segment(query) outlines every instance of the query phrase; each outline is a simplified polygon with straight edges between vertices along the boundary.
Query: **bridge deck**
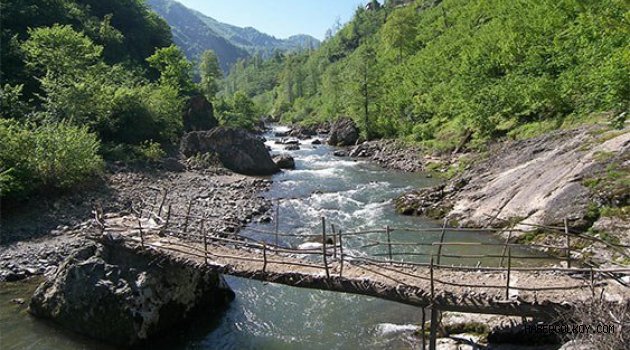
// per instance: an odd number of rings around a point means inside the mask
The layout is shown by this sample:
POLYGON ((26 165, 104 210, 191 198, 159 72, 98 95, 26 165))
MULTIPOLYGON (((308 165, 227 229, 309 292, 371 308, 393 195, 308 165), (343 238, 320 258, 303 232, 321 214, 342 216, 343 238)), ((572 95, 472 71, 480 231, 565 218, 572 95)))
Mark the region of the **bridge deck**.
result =
POLYGON ((138 254, 147 254, 163 259, 172 259, 181 263, 224 274, 291 286, 365 295, 421 307, 433 306, 444 311, 522 316, 553 317, 568 309, 577 301, 589 299, 605 290, 604 295, 611 300, 627 300, 630 295, 630 289, 619 284, 613 279, 592 279, 589 273, 548 271, 510 271, 508 291, 507 271, 497 271, 419 266, 406 266, 381 262, 369 258, 346 255, 341 259, 328 256, 328 277, 322 261, 324 254, 310 251, 303 255, 292 252, 275 252, 271 249, 263 246, 256 247, 211 237, 196 242, 175 237, 163 237, 156 231, 146 230, 141 236, 138 230, 103 230, 92 238, 102 243, 132 250, 138 254))

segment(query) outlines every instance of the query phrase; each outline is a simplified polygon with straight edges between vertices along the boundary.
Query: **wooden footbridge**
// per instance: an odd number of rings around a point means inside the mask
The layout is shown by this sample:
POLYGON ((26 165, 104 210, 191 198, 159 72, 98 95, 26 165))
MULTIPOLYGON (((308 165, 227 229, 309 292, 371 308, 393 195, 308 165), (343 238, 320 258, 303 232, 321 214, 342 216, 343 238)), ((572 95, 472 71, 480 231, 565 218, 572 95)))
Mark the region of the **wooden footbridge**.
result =
MULTIPOLYGON (((566 237, 567 245, 561 248, 548 245, 540 247, 566 253, 558 259, 564 266, 530 267, 515 263, 520 260, 542 258, 533 250, 531 255, 512 254, 512 250, 521 246, 506 240, 505 244, 487 243, 445 242, 445 234, 455 229, 446 227, 446 223, 441 228, 407 229, 387 227, 381 229, 356 232, 345 232, 321 219, 321 234, 297 235, 275 231, 255 230, 270 239, 252 239, 236 233, 229 235, 215 233, 207 216, 190 216, 190 205, 185 213, 179 214, 160 208, 122 217, 97 213, 91 238, 103 244, 115 246, 160 259, 169 259, 213 272, 296 287, 317 289, 371 296, 420 307, 433 310, 535 317, 553 319, 570 310, 575 303, 601 297, 611 301, 627 301, 630 296, 630 288, 624 284, 623 277, 630 275, 630 269, 626 266, 604 269, 592 267, 582 267, 571 261, 570 239, 582 239, 604 244, 610 244, 596 238, 573 233, 566 227, 547 227, 566 237), (486 245, 500 246, 502 254, 444 254, 443 249, 449 246, 476 247, 486 245), (495 258, 501 262, 493 267, 445 265, 441 260, 447 258, 495 258), (421 235, 435 234, 436 241, 429 243, 398 242, 391 239, 394 232, 421 235), (280 240, 318 238, 322 244, 316 249, 299 249, 280 245, 280 240), (369 255, 348 245, 350 238, 361 236, 380 238, 364 241, 363 247, 383 246, 382 253, 369 255), (426 255, 428 262, 405 261, 406 256, 426 255), (423 253, 403 252, 410 246, 427 246, 423 253)), ((621 254, 629 257, 628 246, 610 246, 621 254)), ((432 321, 438 315, 432 311, 432 321)))

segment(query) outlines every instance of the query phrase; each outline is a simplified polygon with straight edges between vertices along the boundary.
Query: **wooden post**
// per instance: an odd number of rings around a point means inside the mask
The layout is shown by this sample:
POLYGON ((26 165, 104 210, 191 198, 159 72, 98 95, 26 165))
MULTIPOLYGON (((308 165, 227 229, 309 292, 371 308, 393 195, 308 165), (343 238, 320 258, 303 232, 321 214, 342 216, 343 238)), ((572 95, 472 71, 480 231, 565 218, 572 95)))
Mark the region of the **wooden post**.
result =
POLYGON ((267 252, 266 243, 263 243, 263 266, 262 270, 264 274, 266 272, 267 260, 267 252))
POLYGON ((430 347, 429 345, 430 350, 435 350, 437 349, 436 344, 437 337, 438 319, 438 310, 434 307, 436 306, 432 306, 431 309, 431 315, 430 336, 430 347))
POLYGON ((336 230, 334 224, 331 226, 333 241, 333 257, 335 261, 337 258, 337 239, 336 230))
POLYGON ((157 215, 161 217, 161 213, 167 196, 168 191, 166 190, 165 190, 163 195, 162 198, 159 208, 158 213, 157 215))
POLYGON ((433 304, 434 296, 434 261, 433 257, 431 257, 430 264, 430 285, 431 297, 431 301, 433 304))
POLYGON ((141 221, 140 217, 138 220, 139 227, 139 231, 141 243, 141 247, 144 249, 144 240, 142 228, 141 221))
POLYGON ((343 242, 342 239, 342 232, 340 229, 338 232, 339 243, 340 253, 340 268, 339 277, 342 277, 343 270, 344 264, 343 242))
POLYGON ((590 280, 592 296, 594 299, 595 295, 595 291, 594 276, 594 271, 592 265, 590 268, 590 280))
POLYGON ((168 209, 166 221, 165 225, 165 229, 167 229, 170 221, 171 212, 172 208, 172 204, 169 204, 168 209))
POLYGON ((207 266, 208 262, 208 249, 207 236, 205 230, 205 220, 202 220, 201 223, 201 232, 203 236, 204 250, 204 257, 205 263, 207 266))
POLYGON ((424 350, 426 350, 426 339, 425 330, 426 324, 425 326, 426 320, 426 311, 424 307, 421 308, 422 313, 421 326, 421 337, 422 345, 421 349, 424 350))
POLYGON ((438 246, 437 259, 437 263, 439 266, 441 258, 442 245, 444 241, 446 230, 446 226, 448 221, 447 218, 444 218, 444 221, 443 226, 441 231, 440 242, 439 241, 440 245, 438 246))
POLYGON ((277 199, 276 206, 274 222, 275 228, 275 244, 276 248, 279 247, 279 213, 280 199, 277 199))
POLYGON ((437 321, 438 317, 436 308, 435 307, 435 301, 434 278, 434 270, 433 257, 431 257, 430 266, 430 272, 431 294, 431 312, 430 335, 430 342, 429 346, 430 350, 436 350, 437 326, 437 321))
POLYGON ((500 265, 498 266, 503 267, 505 255, 506 255, 509 246, 509 242, 511 238, 512 230, 513 229, 510 229, 507 236, 503 250, 501 256, 500 265))
POLYGON ((571 268, 571 253, 570 240, 570 236, 568 226, 568 222, 566 218, 564 220, 564 225, 566 240, 566 258, 567 268, 571 268))
POLYGON ((191 199, 188 206, 185 219, 183 231, 185 235, 187 232, 189 219, 192 206, 193 202, 193 200, 191 199))
POLYGON ((506 293, 506 300, 509 299, 510 280, 511 274, 511 248, 509 248, 508 251, 508 267, 507 274, 506 293))
POLYGON ((388 252, 389 260, 390 264, 393 264, 392 246, 391 243, 391 233, 389 225, 387 225, 386 228, 387 239, 388 245, 388 252))
POLYGON ((323 262, 325 269, 327 278, 330 278, 330 276, 327 261, 327 248, 326 241, 327 239, 326 234, 326 230, 325 217, 322 217, 322 237, 323 245, 322 243, 323 258, 323 262))

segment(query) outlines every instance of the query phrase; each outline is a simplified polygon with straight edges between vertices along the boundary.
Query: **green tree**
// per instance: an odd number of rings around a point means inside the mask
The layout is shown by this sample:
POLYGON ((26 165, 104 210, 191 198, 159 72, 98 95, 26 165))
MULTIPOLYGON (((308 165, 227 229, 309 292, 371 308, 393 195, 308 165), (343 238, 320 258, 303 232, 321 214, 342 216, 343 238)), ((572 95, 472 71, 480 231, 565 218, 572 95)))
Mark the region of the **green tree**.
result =
POLYGON ((199 72, 201 77, 200 88, 206 97, 210 101, 214 99, 219 90, 219 81, 222 77, 222 75, 217 55, 211 50, 205 50, 201 56, 199 67, 199 72))
POLYGON ((219 119, 222 125, 247 129, 252 129, 256 126, 258 119, 258 113, 254 103, 246 94, 241 91, 237 91, 229 102, 221 99, 217 102, 216 110, 217 109, 219 119))
POLYGON ((376 56, 376 52, 372 44, 365 44, 360 47, 355 54, 351 63, 350 103, 353 114, 360 117, 362 126, 366 139, 370 139, 376 135, 376 130, 373 129, 372 120, 372 115, 376 113, 377 101, 379 96, 378 67, 376 56))
POLYGON ((154 54, 146 59, 151 67, 159 71, 160 75, 160 84, 170 86, 178 90, 181 95, 190 95, 196 90, 192 81, 192 65, 175 44, 168 47, 157 49, 154 54))
POLYGON ((99 63, 103 51, 103 47, 95 44, 85 35, 76 31, 69 25, 53 25, 55 26, 32 29, 29 30, 29 39, 21 45, 22 49, 25 55, 25 60, 28 68, 32 69, 36 75, 42 75, 56 79, 62 76, 70 77, 99 63))
POLYGON ((415 14, 415 8, 409 7, 393 12, 388 18, 382 29, 382 38, 388 48, 395 50, 398 56, 398 63, 402 62, 403 54, 408 54, 413 52, 415 47, 416 37, 417 32, 416 27, 417 20, 415 14))

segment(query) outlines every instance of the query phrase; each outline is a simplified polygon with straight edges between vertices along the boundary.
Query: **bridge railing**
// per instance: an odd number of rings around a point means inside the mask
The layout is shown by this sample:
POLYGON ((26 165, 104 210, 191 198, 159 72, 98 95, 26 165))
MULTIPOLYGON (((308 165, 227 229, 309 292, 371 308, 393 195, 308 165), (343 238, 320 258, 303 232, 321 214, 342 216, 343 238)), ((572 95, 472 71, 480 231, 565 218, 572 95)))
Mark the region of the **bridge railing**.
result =
MULTIPOLYGON (((335 225, 330 225, 329 232, 334 236, 333 241, 340 240, 344 237, 361 236, 377 234, 384 234, 387 241, 369 238, 359 248, 366 248, 385 247, 387 253, 375 253, 373 257, 385 256, 392 262, 398 257, 435 257, 437 266, 441 264, 442 258, 463 259, 500 259, 499 267, 505 267, 510 249, 530 250, 534 248, 543 249, 547 251, 544 257, 539 254, 511 256, 515 260, 560 260, 565 262, 567 268, 571 268, 573 262, 571 241, 577 239, 605 245, 629 259, 630 255, 627 245, 615 244, 602 239, 581 233, 570 228, 566 219, 563 226, 546 226, 523 222, 517 223, 505 228, 466 228, 448 227, 448 222, 445 218, 442 227, 426 228, 392 227, 386 226, 381 229, 371 229, 346 232, 342 233, 335 225), (521 227, 528 227, 544 231, 565 240, 565 245, 528 243, 522 244, 511 242, 514 233, 531 232, 521 227), (447 235, 455 232, 482 232, 500 234, 505 236, 505 243, 475 242, 461 242, 445 241, 447 235), (501 254, 446 254, 442 251, 448 247, 502 247, 501 254), (436 240, 432 242, 398 242, 392 240, 392 233, 429 234, 436 234, 436 240), (432 252, 402 251, 395 251, 395 248, 422 247, 420 246, 433 247, 432 252)), ((165 189, 159 197, 160 201, 154 205, 145 205, 147 214, 160 220, 168 226, 171 218, 178 218, 183 220, 183 234, 187 234, 188 228, 192 221, 203 222, 219 215, 212 215, 205 210, 202 216, 190 214, 195 202, 190 200, 184 212, 176 213, 170 204, 166 204, 168 193, 165 189), (166 219, 161 218, 166 215, 166 219)), ((308 239, 317 238, 321 239, 326 233, 326 219, 322 218, 322 234, 293 234, 280 232, 279 227, 280 202, 277 200, 274 212, 274 230, 266 230, 248 226, 248 231, 274 237, 275 246, 279 246, 281 238, 308 239)), ((238 229, 232 236, 239 238, 238 229)), ((143 209, 136 212, 142 216, 143 209)), ((337 248, 335 243, 334 251, 336 255, 337 248)), ((493 221, 497 219, 495 215, 493 221)))

